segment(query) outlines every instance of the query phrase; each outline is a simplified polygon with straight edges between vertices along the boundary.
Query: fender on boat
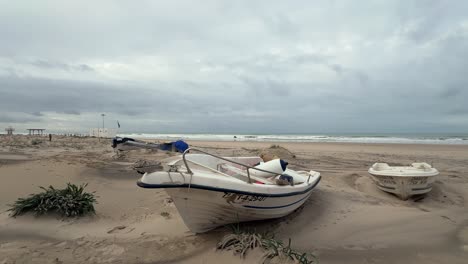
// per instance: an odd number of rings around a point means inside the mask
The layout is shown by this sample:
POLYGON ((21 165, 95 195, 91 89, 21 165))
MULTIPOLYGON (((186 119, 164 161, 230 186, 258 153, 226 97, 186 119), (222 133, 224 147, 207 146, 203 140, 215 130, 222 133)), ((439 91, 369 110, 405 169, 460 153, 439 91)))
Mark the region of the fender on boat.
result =
POLYGON ((254 176, 258 177, 267 178, 281 174, 283 174, 286 169, 288 162, 285 161, 280 159, 275 159, 270 161, 262 163, 254 167, 260 169, 272 172, 276 173, 275 174, 257 170, 253 169, 249 169, 249 173, 254 176))

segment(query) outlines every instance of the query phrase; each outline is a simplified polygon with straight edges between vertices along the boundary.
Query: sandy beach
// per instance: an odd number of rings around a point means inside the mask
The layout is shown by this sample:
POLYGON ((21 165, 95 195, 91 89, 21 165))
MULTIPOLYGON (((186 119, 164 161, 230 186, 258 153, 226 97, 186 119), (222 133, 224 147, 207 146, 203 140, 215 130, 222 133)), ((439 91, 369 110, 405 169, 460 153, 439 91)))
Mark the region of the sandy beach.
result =
MULTIPOLYGON (((188 230, 165 191, 139 188, 136 183, 140 175, 130 168, 136 160, 160 160, 176 154, 143 150, 130 151, 119 157, 114 153, 109 139, 54 136, 53 141, 43 138, 17 135, 12 137, 0 136, 0 264, 23 263, 256 263, 261 255, 254 252, 243 260, 229 252, 215 251, 215 245, 226 231, 223 227, 204 234, 195 235, 188 230), (56 216, 41 216, 25 215, 12 218, 7 210, 15 200, 40 191, 39 186, 63 187, 68 182, 77 184, 88 183, 87 190, 97 194, 96 215, 66 219, 56 216), (32 144, 32 139, 41 139, 36 144, 32 144)), ((278 239, 285 241, 291 238, 294 249, 315 254, 321 263, 466 263, 468 256, 468 145, 420 145, 384 144, 320 143, 226 142, 191 141, 190 145, 210 152, 227 156, 241 156, 254 155, 276 143, 292 152, 284 157, 293 169, 312 169, 322 173, 322 181, 302 208, 282 219, 251 223, 256 229, 273 231, 278 239), (375 162, 385 162, 395 164, 409 164, 418 161, 426 161, 441 171, 432 191, 422 199, 402 201, 395 196, 381 191, 375 185, 366 170, 375 162)))

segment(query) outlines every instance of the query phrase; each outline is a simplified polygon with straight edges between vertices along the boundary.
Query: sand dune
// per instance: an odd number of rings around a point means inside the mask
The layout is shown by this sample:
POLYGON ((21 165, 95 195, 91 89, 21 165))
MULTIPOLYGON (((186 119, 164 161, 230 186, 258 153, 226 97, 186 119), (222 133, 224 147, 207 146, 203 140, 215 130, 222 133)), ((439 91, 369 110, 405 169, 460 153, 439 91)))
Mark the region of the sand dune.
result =
MULTIPOLYGON (((53 142, 46 141, 32 146, 30 137, 16 135, 14 138, 0 137, 0 263, 243 263, 252 263, 260 258, 261 253, 252 253, 244 261, 230 252, 215 252, 215 245, 225 231, 221 228, 202 235, 194 235, 185 226, 170 199, 163 190, 139 189, 135 183, 140 176, 130 168, 132 163, 140 159, 162 159, 172 154, 162 152, 132 151, 117 158, 108 141, 89 138, 55 137, 53 142), (67 182, 88 183, 88 190, 98 194, 97 215, 74 219, 63 219, 55 216, 39 217, 28 215, 11 218, 6 211, 17 198, 39 191, 39 186, 64 186, 67 182)), ((296 155, 287 157, 291 167, 312 169, 322 172, 323 180, 302 208, 285 218, 246 224, 261 230, 271 230, 282 240, 292 239, 293 247, 299 250, 316 253, 321 263, 465 263, 468 258, 468 169, 468 146, 305 143, 275 143, 284 147, 296 155), (416 161, 425 161, 433 164, 441 172, 431 193, 422 199, 403 201, 376 188, 367 172, 367 168, 377 160, 397 164, 406 164, 416 161)), ((212 152, 228 156, 256 154, 273 143, 259 142, 197 142, 190 142, 190 144, 212 152)))

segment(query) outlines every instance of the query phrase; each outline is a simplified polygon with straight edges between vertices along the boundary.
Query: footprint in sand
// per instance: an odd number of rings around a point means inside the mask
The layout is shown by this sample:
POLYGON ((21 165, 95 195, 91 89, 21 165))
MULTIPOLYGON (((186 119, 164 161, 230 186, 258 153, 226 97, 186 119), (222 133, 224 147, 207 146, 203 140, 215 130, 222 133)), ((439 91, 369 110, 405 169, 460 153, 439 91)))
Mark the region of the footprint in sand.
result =
POLYGON ((104 247, 98 249, 96 250, 102 252, 103 255, 112 256, 118 256, 124 253, 125 251, 126 250, 122 247, 115 244, 111 244, 113 245, 108 245, 104 247))
POLYGON ((107 233, 110 234, 117 232, 120 230, 124 230, 127 226, 121 225, 122 226, 117 226, 108 231, 107 233))

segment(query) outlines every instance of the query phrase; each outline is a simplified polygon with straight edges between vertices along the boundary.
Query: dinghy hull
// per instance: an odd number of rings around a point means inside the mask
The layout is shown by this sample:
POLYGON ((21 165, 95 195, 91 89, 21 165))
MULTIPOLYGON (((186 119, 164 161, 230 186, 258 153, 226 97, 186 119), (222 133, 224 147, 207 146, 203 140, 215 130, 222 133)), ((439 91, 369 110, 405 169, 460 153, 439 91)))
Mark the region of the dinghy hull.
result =
POLYGON ((416 177, 409 177, 389 176, 373 175, 374 180, 377 186, 380 190, 394 194, 403 200, 408 200, 411 196, 424 194, 429 192, 432 190, 432 186, 435 181, 435 176, 428 176, 424 177, 420 176, 416 177))
POLYGON ((410 166, 403 167, 403 166, 392 167, 385 163, 375 163, 368 171, 372 176, 374 181, 379 189, 386 192, 392 193, 404 200, 406 200, 414 195, 419 195, 427 193, 431 191, 436 178, 435 177, 440 173, 434 168, 426 163, 414 163, 410 166))

